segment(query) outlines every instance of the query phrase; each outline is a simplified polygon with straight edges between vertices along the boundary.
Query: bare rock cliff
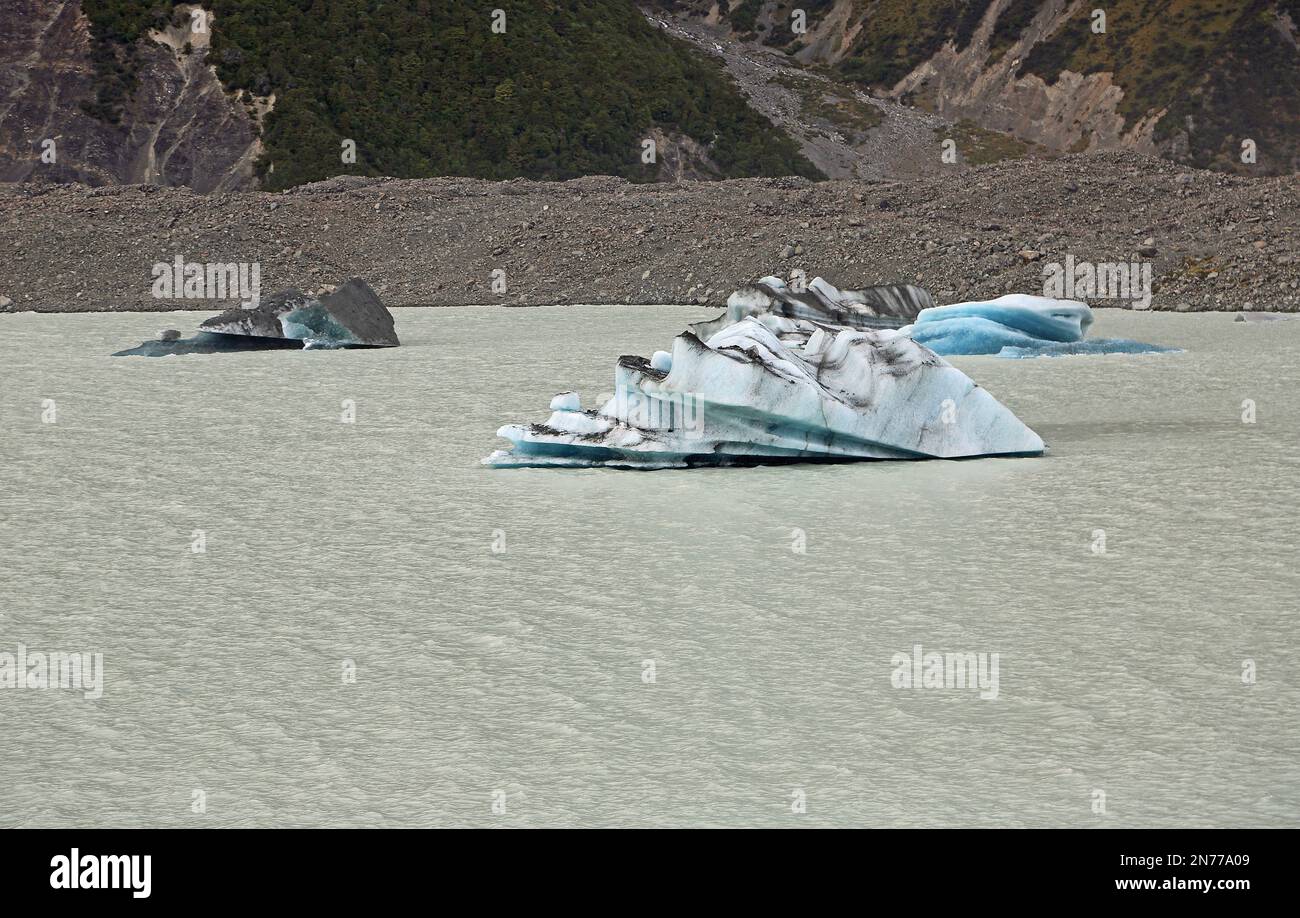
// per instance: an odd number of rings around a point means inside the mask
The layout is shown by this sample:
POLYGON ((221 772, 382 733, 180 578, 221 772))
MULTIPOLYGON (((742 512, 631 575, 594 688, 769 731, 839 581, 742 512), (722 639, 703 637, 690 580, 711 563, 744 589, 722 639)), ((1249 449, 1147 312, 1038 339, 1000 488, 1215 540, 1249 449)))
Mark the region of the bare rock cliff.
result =
POLYGON ((110 123, 87 112, 96 94, 90 26, 78 0, 5 0, 5 13, 0 19, 0 181, 76 181, 92 185, 143 184, 190 187, 201 192, 239 190, 256 187, 254 164, 261 151, 256 126, 273 101, 231 97, 206 61, 208 32, 196 31, 192 20, 151 33, 138 46, 139 78, 118 123, 110 123))

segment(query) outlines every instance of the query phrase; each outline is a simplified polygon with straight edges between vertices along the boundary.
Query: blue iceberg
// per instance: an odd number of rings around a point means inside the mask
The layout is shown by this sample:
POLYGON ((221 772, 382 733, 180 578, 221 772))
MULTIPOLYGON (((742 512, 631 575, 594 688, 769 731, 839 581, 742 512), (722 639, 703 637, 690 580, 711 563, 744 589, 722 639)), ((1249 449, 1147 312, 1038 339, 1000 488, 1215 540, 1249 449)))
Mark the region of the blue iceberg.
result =
POLYGON ((921 310, 914 323, 900 330, 939 355, 995 355, 1008 358, 1118 353, 1128 354, 1170 352, 1178 349, 1123 339, 1084 339, 1094 319, 1090 308, 1084 302, 1018 294, 1012 294, 988 301, 973 301, 921 310))

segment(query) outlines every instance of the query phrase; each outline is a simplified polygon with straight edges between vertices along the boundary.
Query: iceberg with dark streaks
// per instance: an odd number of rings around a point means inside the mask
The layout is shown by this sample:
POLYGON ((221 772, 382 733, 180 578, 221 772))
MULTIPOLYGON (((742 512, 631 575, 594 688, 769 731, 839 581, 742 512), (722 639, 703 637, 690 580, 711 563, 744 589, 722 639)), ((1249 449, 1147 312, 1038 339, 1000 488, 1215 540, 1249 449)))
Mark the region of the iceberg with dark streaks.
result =
POLYGON ((769 314, 860 329, 896 329, 913 322, 921 311, 934 305, 931 295, 921 287, 905 284, 875 286, 854 290, 841 290, 818 276, 805 284, 789 285, 780 277, 767 276, 732 293, 728 299, 726 313, 713 320, 694 324, 690 327, 702 340, 748 316, 769 314))
POLYGON ((615 393, 594 409, 583 410, 575 392, 562 393, 551 400, 551 414, 544 423, 506 425, 497 432, 511 444, 482 460, 490 466, 610 466, 642 469, 765 462, 951 458, 1040 455, 1044 442, 1004 405, 933 351, 895 329, 858 329, 764 312, 744 317, 704 338, 692 330, 676 336, 671 353, 658 352, 650 359, 622 356, 616 366, 615 393))

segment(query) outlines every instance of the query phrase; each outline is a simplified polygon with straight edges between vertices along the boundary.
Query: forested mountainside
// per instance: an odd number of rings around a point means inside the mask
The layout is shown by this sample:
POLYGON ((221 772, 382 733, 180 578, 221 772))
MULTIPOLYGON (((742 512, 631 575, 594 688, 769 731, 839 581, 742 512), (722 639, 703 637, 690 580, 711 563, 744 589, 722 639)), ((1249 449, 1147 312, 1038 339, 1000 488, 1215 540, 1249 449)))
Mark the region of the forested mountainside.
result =
POLYGON ((0 177, 19 180, 43 171, 49 178, 105 184, 140 181, 201 187, 287 187, 347 172, 365 175, 561 179, 596 173, 643 181, 666 177, 821 176, 788 136, 749 106, 719 64, 650 25, 630 0, 539 0, 516 4, 458 0, 207 0, 197 21, 194 6, 159 0, 11 0, 23 9, 5 25, 0 60, 0 177), (222 109, 223 136, 196 141, 185 135, 208 131, 213 107, 222 109), (62 162, 42 164, 40 142, 58 136, 62 162), (642 158, 647 138, 657 142, 653 163, 642 158), (344 160, 345 141, 355 142, 355 163, 344 160))

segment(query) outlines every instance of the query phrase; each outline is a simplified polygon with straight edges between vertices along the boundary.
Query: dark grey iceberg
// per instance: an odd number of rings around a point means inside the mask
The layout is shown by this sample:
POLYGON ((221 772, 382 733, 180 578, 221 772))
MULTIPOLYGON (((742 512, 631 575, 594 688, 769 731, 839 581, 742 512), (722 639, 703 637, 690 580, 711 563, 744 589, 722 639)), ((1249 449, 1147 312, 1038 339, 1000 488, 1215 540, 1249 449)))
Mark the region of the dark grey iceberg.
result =
POLYGON ((353 278, 333 291, 316 296, 292 288, 266 297, 256 307, 231 309, 203 321, 196 337, 149 341, 137 347, 118 352, 112 356, 156 356, 288 348, 325 349, 400 346, 392 315, 364 280, 353 278))
POLYGON ((352 279, 332 292, 296 308, 279 317, 285 336, 304 340, 307 347, 394 347, 400 344, 395 331, 393 317, 370 287, 361 279, 352 279))

